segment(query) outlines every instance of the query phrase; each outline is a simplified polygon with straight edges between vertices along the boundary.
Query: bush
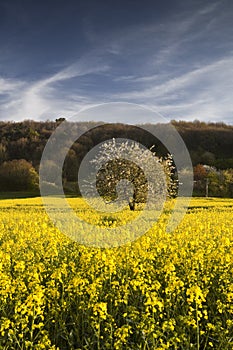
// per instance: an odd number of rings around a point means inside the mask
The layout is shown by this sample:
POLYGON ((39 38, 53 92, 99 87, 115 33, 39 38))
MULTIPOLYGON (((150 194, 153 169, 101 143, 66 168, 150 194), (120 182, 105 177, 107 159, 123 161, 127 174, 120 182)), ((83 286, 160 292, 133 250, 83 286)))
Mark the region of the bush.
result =
POLYGON ((39 178, 37 173, 32 164, 27 161, 23 159, 16 160, 8 161, 4 162, 0 167, 0 191, 19 191, 38 190, 39 185, 39 178))

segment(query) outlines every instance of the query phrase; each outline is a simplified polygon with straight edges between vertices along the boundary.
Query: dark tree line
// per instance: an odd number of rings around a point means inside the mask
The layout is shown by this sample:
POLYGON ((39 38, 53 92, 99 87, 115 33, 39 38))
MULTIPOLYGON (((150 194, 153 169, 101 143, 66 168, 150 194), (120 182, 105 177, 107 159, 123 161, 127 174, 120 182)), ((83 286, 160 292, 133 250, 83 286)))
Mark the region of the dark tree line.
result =
MULTIPOLYGON (((0 122, 0 191, 15 190, 25 187, 36 187, 38 182, 35 178, 35 174, 38 173, 41 156, 47 141, 53 132, 64 119, 60 118, 55 121, 51 121, 39 122, 28 120, 21 122, 0 122), (6 169, 12 167, 17 168, 17 162, 11 163, 14 160, 21 161, 20 166, 30 167, 30 172, 33 173, 30 186, 27 181, 23 181, 26 185, 18 185, 6 180, 6 169), (27 164, 22 162, 23 159, 27 164)), ((176 121, 172 121, 172 123, 181 135, 190 153, 194 167, 199 164, 203 165, 207 165, 223 173, 227 169, 233 169, 233 126, 222 123, 207 123, 196 121, 192 122, 176 121)), ((86 153, 98 143, 114 137, 129 138, 139 142, 149 148, 155 144, 154 150, 160 156, 165 156, 168 152, 164 146, 149 132, 147 132, 139 127, 120 124, 111 124, 100 127, 96 127, 94 122, 81 122, 75 125, 65 121, 67 124, 67 133, 73 133, 77 128, 84 134, 73 144, 66 157, 63 168, 63 177, 67 187, 72 189, 72 183, 76 181, 79 165, 86 153), (89 129, 90 131, 84 132, 89 129)), ((156 126, 151 124, 147 125, 148 130, 153 130, 156 126)), ((57 165, 51 163, 51 174, 57 165)), ((232 171, 231 170, 225 173, 229 182, 231 177, 228 173, 232 171)), ((200 189, 196 192, 204 193, 200 189)), ((64 135, 60 135, 61 141, 64 135)), ((220 176, 222 182, 223 175, 220 176)), ((56 178, 52 180, 56 183, 56 178)), ((220 193, 226 192, 225 190, 220 193)))

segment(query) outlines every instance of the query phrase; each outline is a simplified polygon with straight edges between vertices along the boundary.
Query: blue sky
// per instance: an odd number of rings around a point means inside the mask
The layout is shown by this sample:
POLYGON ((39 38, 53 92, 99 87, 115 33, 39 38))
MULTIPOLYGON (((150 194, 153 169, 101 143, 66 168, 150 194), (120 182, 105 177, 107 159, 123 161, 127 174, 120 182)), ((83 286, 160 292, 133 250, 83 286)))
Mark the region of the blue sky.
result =
POLYGON ((83 107, 101 103, 121 101, 146 105, 154 108, 168 119, 188 120, 223 121, 233 125, 233 2, 229 0, 214 1, 200 0, 174 0, 168 1, 144 0, 107 1, 51 0, 42 1, 22 0, 0 0, 0 120, 15 120, 32 119, 39 120, 73 116, 83 107))

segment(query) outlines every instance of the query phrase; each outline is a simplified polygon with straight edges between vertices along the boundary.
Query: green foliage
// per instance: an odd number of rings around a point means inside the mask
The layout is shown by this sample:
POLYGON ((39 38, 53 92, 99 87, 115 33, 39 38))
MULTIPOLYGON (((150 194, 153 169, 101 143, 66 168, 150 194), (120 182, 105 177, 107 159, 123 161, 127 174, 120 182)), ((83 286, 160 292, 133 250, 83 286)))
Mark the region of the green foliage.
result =
POLYGON ((3 163, 0 167, 0 191, 20 191, 37 190, 39 181, 37 173, 31 164, 22 158, 21 160, 14 160, 3 163))
POLYGON ((203 195, 214 197, 233 197, 233 169, 222 170, 218 170, 214 167, 206 166, 199 164, 194 168, 194 195, 205 196, 203 195))
MULTIPOLYGON (((146 125, 148 132, 139 127, 115 123, 97 127, 97 123, 93 122, 89 122, 71 123, 66 121, 67 129, 67 133, 72 135, 77 129, 84 134, 72 145, 65 160, 63 170, 63 178, 69 188, 69 184, 77 180, 77 175, 79 167, 83 158, 93 147, 99 143, 114 137, 128 138, 136 141, 142 144, 148 149, 155 144, 155 151, 158 157, 165 157, 168 151, 150 132, 158 126, 150 124, 146 125), (87 133, 86 129, 91 129, 87 133)), ((177 121, 172 121, 172 123, 180 134, 184 141, 190 153, 194 167, 199 164, 212 166, 222 171, 233 168, 233 126, 222 123, 206 123, 198 121, 191 122, 177 121)), ((26 120, 22 122, 0 122, 0 164, 6 161, 25 159, 38 171, 41 157, 47 141, 53 132, 64 119, 59 117, 56 121, 37 122, 30 120, 26 120)), ((219 189, 218 197, 223 195, 232 196, 231 184, 225 186, 223 183, 220 187, 216 186, 209 193, 216 193, 218 187, 219 189)), ((203 195, 205 190, 202 183, 202 189, 195 188, 196 193, 203 195)), ((59 135, 61 143, 65 135, 59 135)))

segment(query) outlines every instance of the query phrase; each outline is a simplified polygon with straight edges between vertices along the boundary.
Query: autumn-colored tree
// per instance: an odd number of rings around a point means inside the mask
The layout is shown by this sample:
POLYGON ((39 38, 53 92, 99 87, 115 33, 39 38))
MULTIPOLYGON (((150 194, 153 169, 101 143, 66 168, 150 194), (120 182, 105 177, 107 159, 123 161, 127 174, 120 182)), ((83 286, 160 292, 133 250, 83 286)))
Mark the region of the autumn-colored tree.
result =
POLYGON ((194 195, 203 196, 206 194, 206 184, 208 173, 206 169, 202 164, 198 164, 198 165, 194 167, 193 171, 194 177, 194 195))

